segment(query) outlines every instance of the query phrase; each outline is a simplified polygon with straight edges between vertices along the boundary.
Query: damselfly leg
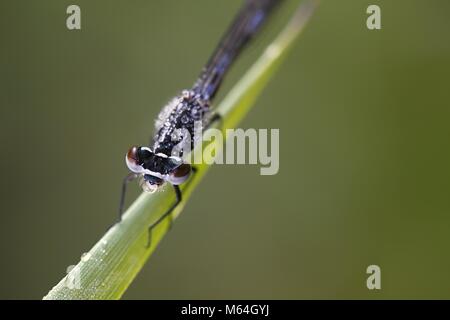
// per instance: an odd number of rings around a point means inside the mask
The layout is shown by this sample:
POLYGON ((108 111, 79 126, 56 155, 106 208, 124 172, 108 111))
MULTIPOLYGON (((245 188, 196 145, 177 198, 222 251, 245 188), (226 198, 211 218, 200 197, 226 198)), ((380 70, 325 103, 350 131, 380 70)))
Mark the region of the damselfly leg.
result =
POLYGON ((149 226, 148 229, 148 239, 146 247, 150 248, 152 241, 152 230, 167 217, 169 216, 169 224, 168 229, 170 230, 172 223, 172 218, 171 214, 173 211, 178 205, 182 200, 182 194, 180 189, 178 185, 173 185, 174 191, 175 191, 176 199, 175 203, 156 221, 149 226))
POLYGON ((123 179, 121 193, 119 207, 119 217, 118 221, 119 223, 122 219, 122 216, 125 202, 125 198, 128 184, 139 177, 139 174, 133 173, 134 172, 130 173, 123 179))
MULTIPOLYGON (((169 220, 168 230, 170 230, 172 226, 173 219, 172 218, 172 213, 179 204, 181 203, 182 199, 182 192, 179 186, 177 185, 172 185, 175 192, 176 199, 174 204, 160 217, 153 223, 148 227, 148 239, 147 243, 146 248, 150 248, 152 241, 152 230, 167 217, 169 220)), ((193 166, 192 169, 192 175, 197 172, 197 168, 193 166)), ((185 185, 186 188, 192 180, 193 177, 191 176, 189 180, 185 185)))
POLYGON ((212 115, 212 116, 209 123, 207 124, 206 129, 206 130, 208 129, 216 123, 218 123, 218 128, 221 129, 223 120, 221 115, 217 112, 212 115))

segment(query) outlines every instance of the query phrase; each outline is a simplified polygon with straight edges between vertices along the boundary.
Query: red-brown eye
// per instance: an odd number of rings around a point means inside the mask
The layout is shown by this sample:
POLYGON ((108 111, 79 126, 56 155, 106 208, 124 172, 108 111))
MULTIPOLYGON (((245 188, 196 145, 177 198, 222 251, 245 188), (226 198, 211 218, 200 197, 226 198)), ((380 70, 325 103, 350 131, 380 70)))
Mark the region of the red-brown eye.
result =
POLYGON ((172 172, 170 173, 169 182, 175 185, 178 185, 182 183, 188 179, 190 175, 191 171, 191 166, 188 164, 183 164, 178 167, 172 172))
POLYGON ((128 167, 132 172, 139 173, 143 171, 143 169, 141 165, 139 164, 139 160, 138 153, 139 147, 134 146, 132 147, 131 147, 127 153, 126 158, 126 163, 128 167))

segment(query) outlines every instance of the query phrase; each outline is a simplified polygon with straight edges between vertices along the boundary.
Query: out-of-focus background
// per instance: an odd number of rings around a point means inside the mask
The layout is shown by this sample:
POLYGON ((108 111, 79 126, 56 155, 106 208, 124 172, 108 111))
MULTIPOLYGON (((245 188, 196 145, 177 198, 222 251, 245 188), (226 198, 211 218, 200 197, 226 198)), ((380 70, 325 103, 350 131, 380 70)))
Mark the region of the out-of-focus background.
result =
MULTIPOLYGON (((333 298, 450 298, 450 153, 449 148, 450 2, 446 0, 332 0, 323 2, 288 58, 241 127, 280 128, 280 172, 274 176, 260 176, 258 166, 215 166, 204 179, 173 228, 123 297, 127 299, 244 298, 264 299, 333 298), (382 290, 370 292, 366 286, 366 267, 373 264, 381 266, 382 290), (382 11, 382 31, 369 31, 366 26, 368 4, 378 4, 382 11)), ((41 299, 65 274, 66 268, 80 259, 116 219, 121 179, 127 173, 123 156, 130 145, 147 143, 153 130, 153 119, 161 107, 179 90, 190 87, 242 1, 186 0, 87 1, 5 1, 0 3, 0 113, 1 147, 0 298, 41 299), (66 9, 71 3, 81 6, 82 31, 69 31, 66 27, 66 9)), ((298 3, 288 0, 230 73, 219 100, 281 28, 298 3)), ((129 198, 135 197, 139 191, 136 185, 129 198)))

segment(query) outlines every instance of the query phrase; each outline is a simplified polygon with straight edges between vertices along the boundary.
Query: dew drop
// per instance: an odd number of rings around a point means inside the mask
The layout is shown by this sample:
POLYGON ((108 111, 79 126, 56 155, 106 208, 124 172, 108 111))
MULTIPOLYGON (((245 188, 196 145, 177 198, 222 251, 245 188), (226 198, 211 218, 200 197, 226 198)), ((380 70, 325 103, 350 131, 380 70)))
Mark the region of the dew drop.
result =
POLYGON ((185 114, 183 114, 181 118, 181 122, 184 124, 187 124, 189 121, 189 117, 185 114))
POLYGON ((87 252, 88 253, 83 253, 81 256, 81 261, 86 262, 90 259, 91 255, 91 254, 87 252))

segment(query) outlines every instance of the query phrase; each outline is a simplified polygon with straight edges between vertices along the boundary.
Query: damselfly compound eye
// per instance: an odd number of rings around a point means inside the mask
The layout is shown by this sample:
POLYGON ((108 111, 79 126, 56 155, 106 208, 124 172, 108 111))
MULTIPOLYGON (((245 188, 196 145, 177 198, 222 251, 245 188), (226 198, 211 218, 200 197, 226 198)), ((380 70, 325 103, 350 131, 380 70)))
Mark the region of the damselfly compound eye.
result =
POLYGON ((191 166, 188 164, 182 164, 171 172, 169 175, 169 177, 168 181, 174 185, 178 185, 182 183, 188 179, 191 173, 191 166))
POLYGON ((126 158, 126 163, 130 171, 137 173, 140 173, 144 171, 144 168, 141 166, 138 154, 139 152, 139 147, 135 146, 131 147, 127 153, 126 158))

